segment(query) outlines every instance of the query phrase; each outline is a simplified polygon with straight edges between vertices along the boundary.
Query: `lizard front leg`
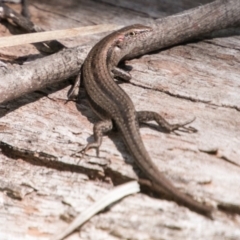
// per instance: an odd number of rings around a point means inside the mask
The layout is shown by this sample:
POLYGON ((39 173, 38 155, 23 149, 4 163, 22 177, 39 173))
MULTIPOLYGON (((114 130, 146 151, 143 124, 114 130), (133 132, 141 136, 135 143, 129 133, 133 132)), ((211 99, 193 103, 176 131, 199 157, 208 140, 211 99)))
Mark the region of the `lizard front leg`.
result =
POLYGON ((88 143, 86 147, 80 151, 84 155, 88 150, 92 148, 96 148, 97 152, 97 156, 99 156, 99 149, 102 143, 102 138, 104 133, 106 133, 111 130, 112 130, 113 126, 112 120, 111 119, 107 119, 96 123, 93 128, 94 138, 94 142, 88 143))

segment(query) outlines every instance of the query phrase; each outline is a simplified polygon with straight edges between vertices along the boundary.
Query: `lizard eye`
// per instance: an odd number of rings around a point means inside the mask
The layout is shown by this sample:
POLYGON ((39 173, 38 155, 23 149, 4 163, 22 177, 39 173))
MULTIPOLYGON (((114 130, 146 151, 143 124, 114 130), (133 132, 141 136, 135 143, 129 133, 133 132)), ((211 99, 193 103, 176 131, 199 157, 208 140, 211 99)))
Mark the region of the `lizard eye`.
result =
POLYGON ((135 36, 135 32, 130 32, 125 35, 127 37, 131 36, 135 36))

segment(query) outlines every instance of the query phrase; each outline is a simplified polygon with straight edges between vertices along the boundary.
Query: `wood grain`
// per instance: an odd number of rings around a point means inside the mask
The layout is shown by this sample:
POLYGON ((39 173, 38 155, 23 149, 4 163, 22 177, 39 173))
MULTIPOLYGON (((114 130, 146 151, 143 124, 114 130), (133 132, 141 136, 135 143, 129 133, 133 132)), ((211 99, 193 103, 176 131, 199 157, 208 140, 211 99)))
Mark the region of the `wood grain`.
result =
MULTIPOLYGON (((138 110, 153 110, 162 114, 171 122, 180 122, 196 117, 192 126, 198 129, 198 133, 190 134, 182 133, 178 136, 158 131, 153 123, 150 127, 142 125, 141 132, 144 143, 152 158, 159 168, 180 190, 209 203, 225 208, 227 212, 216 210, 213 222, 160 196, 156 197, 147 191, 127 198, 94 217, 81 228, 80 238, 78 233, 72 234, 71 239, 217 239, 240 239, 240 219, 239 215, 240 201, 240 152, 239 147, 240 143, 239 58, 240 41, 238 36, 226 34, 215 38, 197 41, 167 49, 158 53, 150 54, 127 62, 132 68, 131 73, 133 78, 131 84, 122 82, 121 86, 129 94, 138 110)), ((134 164, 117 133, 112 133, 104 138, 99 159, 93 149, 82 160, 76 152, 82 148, 91 137, 93 124, 97 119, 88 106, 83 93, 81 104, 76 106, 74 102, 65 103, 67 92, 69 88, 68 82, 47 87, 40 91, 27 94, 13 101, 0 105, 1 124, 0 141, 9 144, 2 148, 0 159, 0 239, 50 239, 52 235, 58 233, 79 213, 109 191, 113 186, 136 178, 140 171, 134 164)), ((94 1, 52 1, 32 1, 30 9, 33 21, 45 29, 56 29, 106 23, 128 25, 137 21, 144 24, 152 22, 148 15, 137 11, 94 1)), ((22 57, 31 56, 39 57, 38 52, 30 45, 1 49, 0 54, 1 59, 15 64, 20 62, 22 57)), ((172 1, 161 13, 161 3, 166 5, 166 1, 153 1, 157 14, 167 15, 171 11, 176 12, 182 2, 182 9, 188 9, 187 1, 172 1)), ((63 43, 69 47, 97 42, 101 36, 93 35, 85 38, 67 39, 63 43)), ((0 28, 1 35, 12 35, 4 24, 0 28)), ((200 5, 207 1, 194 1, 200 5)), ((133 1, 139 5, 147 2, 133 1)))

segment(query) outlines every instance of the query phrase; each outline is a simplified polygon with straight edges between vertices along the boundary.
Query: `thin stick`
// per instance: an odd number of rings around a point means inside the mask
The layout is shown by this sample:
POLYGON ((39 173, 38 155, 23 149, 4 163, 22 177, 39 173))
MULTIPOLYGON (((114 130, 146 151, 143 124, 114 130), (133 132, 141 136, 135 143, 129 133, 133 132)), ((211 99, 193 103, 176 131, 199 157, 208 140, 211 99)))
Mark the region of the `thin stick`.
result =
POLYGON ((33 43, 47 41, 58 39, 73 37, 79 36, 83 36, 93 34, 110 31, 113 31, 120 28, 120 26, 109 24, 101 24, 103 25, 98 25, 83 27, 75 28, 60 30, 48 31, 35 33, 31 33, 14 36, 1 37, 0 40, 0 48, 3 47, 7 47, 25 44, 29 43, 33 43))
POLYGON ((79 227, 93 216, 97 214, 97 213, 113 203, 123 198, 128 195, 136 193, 140 191, 139 184, 135 181, 127 183, 114 188, 111 192, 104 196, 93 204, 79 215, 73 221, 66 229, 56 236, 53 237, 52 240, 60 240, 64 238, 74 231, 75 229, 79 228, 79 227))

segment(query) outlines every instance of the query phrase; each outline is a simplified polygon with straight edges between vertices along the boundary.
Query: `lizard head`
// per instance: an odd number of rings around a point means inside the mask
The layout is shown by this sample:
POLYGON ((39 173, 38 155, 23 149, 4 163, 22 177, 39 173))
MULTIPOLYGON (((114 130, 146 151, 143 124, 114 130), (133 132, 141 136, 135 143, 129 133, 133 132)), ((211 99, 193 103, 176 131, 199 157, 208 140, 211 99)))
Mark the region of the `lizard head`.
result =
POLYGON ((151 31, 152 33, 152 28, 150 27, 139 24, 133 24, 135 25, 128 26, 119 30, 119 36, 116 38, 115 45, 120 48, 123 48, 130 44, 130 45, 137 41, 142 41, 151 31))
POLYGON ((110 42, 111 46, 109 47, 108 45, 107 59, 114 65, 118 63, 118 62, 122 60, 129 59, 136 56, 140 56, 148 46, 149 39, 151 39, 151 37, 153 30, 151 27, 146 26, 139 24, 134 24, 136 25, 131 25, 114 32, 106 37, 102 40, 105 44, 109 42, 110 41, 105 41, 110 39, 111 41, 110 42))
POLYGON ((114 33, 115 38, 115 42, 113 43, 115 51, 113 51, 113 56, 116 52, 118 60, 119 59, 128 59, 136 56, 140 56, 145 48, 148 48, 149 43, 148 43, 151 38, 152 32, 153 34, 153 29, 150 27, 139 24, 135 24, 121 29, 114 33))

